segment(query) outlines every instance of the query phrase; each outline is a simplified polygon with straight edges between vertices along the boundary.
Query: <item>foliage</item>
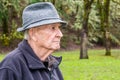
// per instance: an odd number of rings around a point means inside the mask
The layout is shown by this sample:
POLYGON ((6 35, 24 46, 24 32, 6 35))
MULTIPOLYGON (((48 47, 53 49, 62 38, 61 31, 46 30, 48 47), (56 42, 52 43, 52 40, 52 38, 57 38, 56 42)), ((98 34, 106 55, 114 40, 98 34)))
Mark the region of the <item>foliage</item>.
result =
POLYGON ((20 33, 16 32, 17 27, 18 27, 21 22, 21 18, 19 18, 21 13, 22 8, 26 5, 23 5, 27 3, 23 0, 19 1, 20 0, 1 0, 0 3, 0 32, 1 30, 0 37, 0 43, 4 45, 5 46, 9 46, 12 41, 17 39, 21 39, 23 37, 20 33))
POLYGON ((6 34, 1 34, 0 37, 1 44, 3 44, 5 46, 9 46, 11 42, 18 39, 19 41, 19 39, 23 39, 23 37, 22 33, 16 32, 17 24, 13 21, 12 20, 12 25, 13 27, 11 32, 8 37, 6 34))
POLYGON ((0 40, 2 41, 3 45, 8 46, 10 42, 10 38, 4 34, 2 35, 0 35, 0 40))
MULTIPOLYGON (((120 44, 120 36, 119 36, 119 32, 120 32, 120 4, 113 2, 111 3, 111 6, 110 6, 110 22, 112 22, 110 23, 110 28, 111 28, 110 31, 112 33, 112 35, 114 35, 112 38, 115 38, 111 40, 114 40, 113 42, 115 42, 116 44, 120 44), (114 40, 115 39, 115 40, 114 40)), ((120 1, 119 0, 116 0, 119 1, 119 3, 120 3, 120 1)), ((115 0, 114 0, 115 1, 115 0)))
POLYGON ((19 3, 19 1, 15 0, 1 0, 0 3, 0 28, 1 26, 3 30, 3 34, 7 34, 6 35, 10 32, 9 29, 11 30, 11 28, 8 28, 12 26, 11 25, 10 19, 11 21, 15 18, 14 17, 18 16, 18 14, 20 11, 21 7, 19 3), (8 26, 9 24, 9 27, 8 26))
MULTIPOLYGON (((12 40, 16 38, 20 40, 22 35, 20 33, 16 32, 15 31, 17 27, 21 25, 21 12, 26 5, 37 2, 41 2, 46 1, 54 3, 61 17, 68 22, 68 27, 67 25, 66 32, 68 32, 63 35, 65 35, 63 41, 62 45, 65 47, 66 46, 68 41, 74 41, 75 39, 75 43, 80 44, 80 36, 82 27, 84 10, 83 4, 83 0, 48 0, 0 0, 0 33, 1 39, 0 41, 5 42, 4 45, 11 45, 8 43, 11 43, 11 39, 12 40), (2 33, 3 31, 2 27, 3 28, 5 28, 3 24, 4 19, 6 19, 7 24, 5 25, 9 25, 8 29, 8 34, 4 33, 2 33), (13 20, 16 25, 16 27, 13 26, 13 20), (70 33, 74 33, 70 36, 69 35, 70 33), (18 37, 16 36, 19 35, 18 37), (20 38, 18 38, 19 36, 20 38)), ((99 45, 103 41, 104 41, 101 30, 99 13, 97 7, 97 0, 94 0, 94 2, 91 7, 91 10, 88 23, 88 34, 89 44, 93 46, 93 44, 95 43, 99 43, 99 45)), ((112 38, 112 43, 117 44, 119 44, 120 38, 119 34, 120 30, 119 24, 120 12, 119 8, 120 8, 119 0, 111 0, 110 9, 110 24, 110 34, 112 38)))
MULTIPOLYGON (((102 29, 103 30, 101 27, 100 19, 100 15, 98 10, 99 4, 98 6, 97 1, 95 1, 92 6, 92 8, 89 18, 89 30, 88 28, 89 32, 89 35, 88 33, 89 37, 89 40, 90 42, 101 43, 101 39, 103 43, 104 40, 103 35, 102 29)), ((118 5, 118 4, 111 1, 110 8, 109 24, 110 35, 112 36, 110 36, 112 40, 111 39, 112 43, 117 44, 120 44, 120 43, 119 43, 120 39, 118 35, 119 35, 119 29, 120 31, 119 26, 119 20, 120 22, 119 17, 119 9, 120 5, 118 5)))

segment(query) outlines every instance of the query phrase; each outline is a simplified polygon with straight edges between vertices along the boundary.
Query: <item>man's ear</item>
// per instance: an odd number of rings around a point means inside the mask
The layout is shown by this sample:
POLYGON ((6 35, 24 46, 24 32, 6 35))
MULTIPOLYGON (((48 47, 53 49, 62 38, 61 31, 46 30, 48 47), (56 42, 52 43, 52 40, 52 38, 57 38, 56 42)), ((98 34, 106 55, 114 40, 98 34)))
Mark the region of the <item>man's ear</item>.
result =
POLYGON ((35 29, 31 28, 30 30, 29 28, 28 34, 29 32, 30 39, 35 40, 33 41, 37 41, 35 34, 36 34, 35 31, 36 33, 35 29))

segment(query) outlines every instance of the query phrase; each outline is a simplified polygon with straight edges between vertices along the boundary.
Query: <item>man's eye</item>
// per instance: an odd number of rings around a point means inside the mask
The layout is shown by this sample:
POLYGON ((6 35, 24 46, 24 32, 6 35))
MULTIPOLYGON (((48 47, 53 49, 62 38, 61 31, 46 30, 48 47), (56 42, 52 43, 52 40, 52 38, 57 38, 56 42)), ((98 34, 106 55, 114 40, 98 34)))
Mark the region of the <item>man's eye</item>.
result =
POLYGON ((55 27, 52 27, 52 30, 55 30, 55 27))

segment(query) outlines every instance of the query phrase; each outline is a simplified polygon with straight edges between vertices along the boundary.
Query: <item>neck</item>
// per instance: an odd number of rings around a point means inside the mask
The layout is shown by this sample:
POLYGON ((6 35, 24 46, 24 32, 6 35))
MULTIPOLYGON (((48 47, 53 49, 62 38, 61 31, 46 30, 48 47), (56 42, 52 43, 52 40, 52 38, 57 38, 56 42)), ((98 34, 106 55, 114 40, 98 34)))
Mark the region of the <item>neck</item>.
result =
POLYGON ((41 61, 45 61, 48 57, 51 53, 52 55, 53 50, 50 50, 46 48, 36 46, 38 45, 34 43, 36 42, 34 42, 30 40, 28 40, 28 44, 30 45, 34 52, 41 61))

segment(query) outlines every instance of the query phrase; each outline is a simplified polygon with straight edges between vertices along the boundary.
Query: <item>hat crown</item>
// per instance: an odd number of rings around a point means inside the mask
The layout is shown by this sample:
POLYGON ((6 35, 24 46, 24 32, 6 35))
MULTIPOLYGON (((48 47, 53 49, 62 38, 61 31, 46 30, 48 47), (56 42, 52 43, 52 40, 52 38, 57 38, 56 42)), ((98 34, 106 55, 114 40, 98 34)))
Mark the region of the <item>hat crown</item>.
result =
POLYGON ((66 25, 67 23, 66 22, 61 20, 60 16, 58 14, 56 9, 52 3, 48 2, 38 2, 40 3, 35 3, 27 6, 23 11, 22 18, 23 22, 22 27, 17 29, 17 31, 23 31, 30 28, 35 27, 42 25, 56 23, 61 23, 62 25, 66 25))
POLYGON ((23 21, 23 25, 22 26, 26 27, 35 22, 48 19, 55 18, 60 18, 55 8, 52 4, 52 3, 47 2, 43 2, 41 3, 37 3, 30 5, 24 9, 22 17, 23 21))

